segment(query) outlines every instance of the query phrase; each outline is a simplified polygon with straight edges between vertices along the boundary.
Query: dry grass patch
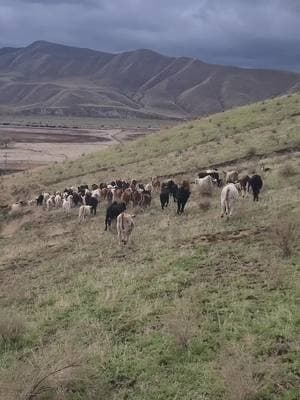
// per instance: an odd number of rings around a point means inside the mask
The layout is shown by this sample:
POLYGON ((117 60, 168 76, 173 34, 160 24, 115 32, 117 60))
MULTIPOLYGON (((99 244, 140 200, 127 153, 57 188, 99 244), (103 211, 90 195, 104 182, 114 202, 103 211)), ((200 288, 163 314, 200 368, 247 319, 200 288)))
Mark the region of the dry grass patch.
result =
POLYGON ((188 299, 180 298, 175 298, 175 309, 170 314, 166 316, 165 321, 166 331, 174 340, 179 349, 184 350, 188 350, 190 344, 192 339, 196 335, 199 330, 197 317, 194 314, 191 309, 191 303, 188 299))
POLYGON ((26 324, 25 320, 21 315, 10 312, 4 311, 0 311, 0 344, 2 339, 5 344, 17 341, 19 339, 25 335, 26 331, 26 324))
POLYGON ((220 365, 220 371, 224 384, 227 396, 226 398, 230 400, 248 400, 258 398, 258 396, 263 387, 269 383, 269 378, 266 376, 270 374, 270 368, 267 375, 267 366, 261 365, 254 359, 254 357, 247 353, 237 345, 232 345, 225 350, 221 356, 219 361, 220 365))
POLYGON ((285 164, 279 171, 280 176, 281 176, 285 178, 293 176, 296 174, 296 171, 293 165, 291 164, 285 164))
POLYGON ((281 252, 282 257, 287 257, 291 256, 298 242, 299 238, 299 224, 295 221, 294 221, 280 217, 272 224, 270 232, 270 237, 271 241, 281 252))
POLYGON ((69 346, 62 346, 55 349, 39 350, 35 353, 31 353, 24 359, 16 362, 12 369, 4 371, 0 371, 0 398, 8 400, 63 400, 72 398, 72 393, 86 391, 85 399, 98 399, 103 395, 100 383, 101 377, 97 376, 97 388, 95 383, 96 371, 89 364, 86 355, 69 346))

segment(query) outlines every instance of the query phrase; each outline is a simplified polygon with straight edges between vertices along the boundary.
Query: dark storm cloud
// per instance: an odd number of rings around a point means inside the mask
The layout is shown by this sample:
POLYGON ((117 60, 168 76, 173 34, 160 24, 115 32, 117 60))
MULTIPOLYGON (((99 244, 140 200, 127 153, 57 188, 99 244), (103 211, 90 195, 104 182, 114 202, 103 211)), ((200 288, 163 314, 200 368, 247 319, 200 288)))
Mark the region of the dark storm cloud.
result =
POLYGON ((279 68, 300 70, 300 0, 139 0, 0 0, 0 36, 2 44, 11 45, 25 45, 36 40, 45 40, 114 52, 142 48, 149 48, 172 55, 182 55, 196 57, 209 62, 233 64, 251 67, 279 68))

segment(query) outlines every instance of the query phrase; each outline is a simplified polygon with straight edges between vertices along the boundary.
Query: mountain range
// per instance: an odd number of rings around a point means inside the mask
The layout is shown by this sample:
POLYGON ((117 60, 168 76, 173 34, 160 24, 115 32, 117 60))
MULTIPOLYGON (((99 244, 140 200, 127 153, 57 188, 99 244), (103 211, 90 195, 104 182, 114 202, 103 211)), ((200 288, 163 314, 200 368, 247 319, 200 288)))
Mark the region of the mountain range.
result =
POLYGON ((7 113, 19 115, 53 115, 95 117, 140 118, 184 119, 216 113, 233 107, 300 90, 300 74, 291 72, 244 68, 207 64, 197 59, 184 57, 169 57, 150 50, 144 49, 115 54, 51 43, 43 41, 37 41, 26 47, 20 48, 6 47, 0 49, 0 111, 2 115, 7 113))

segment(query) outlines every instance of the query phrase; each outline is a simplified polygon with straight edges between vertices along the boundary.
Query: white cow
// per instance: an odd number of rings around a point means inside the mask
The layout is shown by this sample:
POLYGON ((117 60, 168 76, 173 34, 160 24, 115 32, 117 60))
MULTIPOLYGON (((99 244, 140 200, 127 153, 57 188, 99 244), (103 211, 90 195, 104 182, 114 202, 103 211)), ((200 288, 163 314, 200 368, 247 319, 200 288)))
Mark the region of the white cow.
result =
POLYGON ((233 212, 235 204, 239 197, 239 193, 237 188, 236 188, 235 184, 231 183, 230 183, 223 187, 223 188, 221 192, 221 207, 222 211, 221 216, 222 218, 225 214, 231 216, 233 212))
POLYGON ((197 184, 198 188, 200 194, 208 196, 210 196, 212 195, 213 187, 213 178, 209 175, 203 178, 196 178, 195 180, 195 184, 197 184))
POLYGON ((53 195, 49 195, 51 196, 47 199, 46 203, 46 207, 48 211, 52 208, 56 207, 55 206, 55 196, 53 195))
POLYGON ((58 192, 55 197, 55 207, 57 208, 61 208, 63 203, 63 200, 60 194, 58 192))
POLYGON ((79 222, 83 222, 87 216, 91 214, 91 206, 83 205, 81 205, 79 209, 79 214, 78 216, 79 222))
POLYGON ((98 202, 100 202, 101 198, 101 189, 98 188, 98 189, 93 190, 91 194, 93 198, 94 197, 97 198, 98 202))
POLYGON ((136 216, 123 212, 117 216, 117 231, 120 245, 125 244, 128 242, 130 234, 131 234, 134 227, 134 225, 133 218, 136 216))
POLYGON ((27 202, 23 201, 19 201, 21 202, 17 202, 13 204, 12 205, 10 210, 10 214, 17 214, 21 212, 23 207, 25 207, 27 204, 27 202))
POLYGON ((44 192, 43 195, 43 206, 46 207, 47 205, 47 201, 50 197, 50 193, 46 192, 44 192))
POLYGON ((72 208, 73 204, 73 197, 74 196, 70 195, 68 197, 63 199, 63 203, 62 208, 68 213, 69 213, 71 208, 72 208))

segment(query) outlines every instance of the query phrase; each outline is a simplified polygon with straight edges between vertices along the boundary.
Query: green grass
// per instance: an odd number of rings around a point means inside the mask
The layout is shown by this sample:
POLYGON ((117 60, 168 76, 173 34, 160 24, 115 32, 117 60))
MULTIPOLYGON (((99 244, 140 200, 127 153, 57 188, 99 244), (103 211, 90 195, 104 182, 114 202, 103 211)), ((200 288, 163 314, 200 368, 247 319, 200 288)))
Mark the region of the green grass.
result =
POLYGON ((61 210, 50 212, 35 210, 23 216, 15 217, 2 214, 0 303, 3 313, 12 315, 10 330, 0 331, 0 398, 8 400, 35 398, 43 400, 124 399, 162 399, 295 400, 299 398, 299 281, 300 265, 299 244, 294 237, 292 256, 284 258, 269 232, 273 224, 299 220, 299 161, 297 154, 300 122, 298 102, 300 95, 296 95, 273 100, 233 110, 185 125, 178 126, 142 140, 84 157, 80 160, 5 178, 2 182, 3 202, 22 196, 31 197, 41 189, 62 189, 65 185, 106 181, 116 177, 138 178, 146 183, 152 175, 172 175, 193 177, 197 168, 225 163, 226 169, 237 168, 242 171, 255 169, 262 174, 265 184, 259 203, 253 203, 250 196, 240 201, 236 214, 228 222, 220 219, 219 190, 214 193, 209 210, 200 211, 198 193, 194 190, 184 215, 176 216, 174 204, 162 213, 157 194, 149 211, 136 210, 136 225, 129 247, 119 248, 115 233, 103 233, 104 204, 100 206, 99 214, 86 223, 78 226, 76 209, 67 217, 61 210), (261 162, 272 169, 263 174, 258 167, 261 162), (39 387, 34 387, 43 377, 47 377, 39 387), (62 367, 69 367, 60 372, 53 373, 62 367))

